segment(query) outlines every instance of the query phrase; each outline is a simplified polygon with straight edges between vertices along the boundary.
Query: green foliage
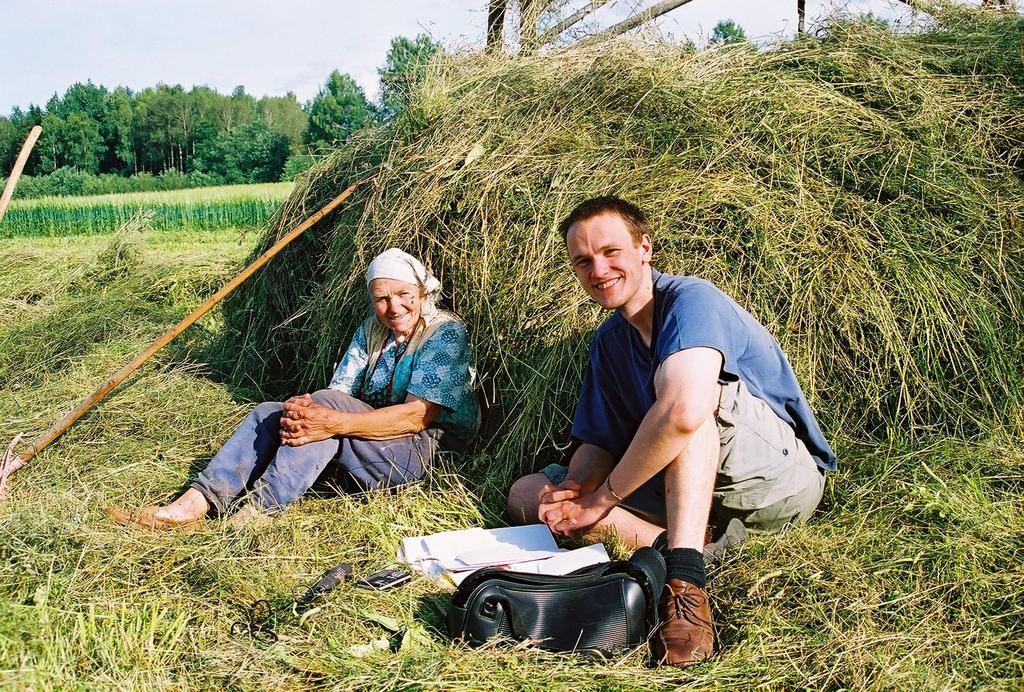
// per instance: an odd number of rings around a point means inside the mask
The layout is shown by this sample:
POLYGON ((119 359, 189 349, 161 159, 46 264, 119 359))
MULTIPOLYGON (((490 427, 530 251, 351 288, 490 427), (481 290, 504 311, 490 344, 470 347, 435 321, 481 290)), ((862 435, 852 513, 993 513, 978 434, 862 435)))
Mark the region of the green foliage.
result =
POLYGON ((97 173, 105 151, 105 147, 98 122, 85 113, 73 112, 65 118, 50 113, 45 116, 42 123, 43 131, 37 144, 41 163, 40 168, 43 173, 51 173, 63 167, 70 167, 85 173, 97 173))
POLYGON ((308 117, 298 101, 294 93, 289 92, 285 97, 262 97, 256 104, 256 108, 263 123, 269 130, 284 137, 292 149, 298 148, 302 141, 302 136, 307 124, 308 117))
MULTIPOLYGON (((17 129, 10 119, 0 116, 0 162, 9 162, 12 166, 21 145, 18 138, 18 133, 17 129)), ((0 176, 8 172, 4 170, 0 170, 0 176)))
POLYGON ((134 169, 136 153, 133 144, 133 119, 133 95, 127 88, 119 87, 112 92, 106 100, 104 117, 101 121, 108 146, 107 156, 101 169, 109 171, 127 172, 134 169))
MULTIPOLYGON (((0 169, 10 169, 19 146, 33 124, 43 124, 43 134, 26 168, 25 174, 36 178, 70 167, 79 174, 160 175, 170 171, 193 175, 190 181, 208 184, 264 182, 281 179, 287 157, 299 154, 288 175, 295 176, 306 161, 301 154, 329 149, 376 120, 377 111, 351 77, 334 70, 305 111, 291 91, 284 97, 253 98, 239 85, 227 96, 202 85, 186 91, 181 85, 158 84, 135 93, 121 86, 112 91, 89 82, 73 84, 62 96, 54 95, 43 109, 33 106, 26 113, 14 108, 10 118, 0 118, 0 169)), ((382 85, 382 112, 391 116, 406 103, 410 88, 422 78, 427 60, 441 48, 426 36, 393 39, 385 67, 380 70, 382 85)), ((64 172, 50 184, 19 186, 20 198, 45 194, 77 194, 79 187, 87 194, 98 191, 99 186, 72 182, 64 172)), ((111 191, 151 189, 146 182, 125 186, 109 183, 111 191)))
POLYGON ((220 133, 211 141, 205 142, 196 153, 194 165, 197 172, 206 173, 212 178, 228 184, 241 184, 279 181, 289 152, 289 142, 286 136, 272 130, 260 119, 230 131, 220 133))
POLYGON ((442 45, 423 33, 412 39, 400 36, 392 39, 385 63, 378 71, 380 82, 380 100, 383 117, 388 120, 407 107, 410 95, 415 87, 424 77, 427 65, 433 56, 444 51, 442 45))
POLYGON ((305 143, 315 150, 329 148, 337 142, 343 142, 354 132, 371 123, 374 117, 373 110, 362 89, 351 76, 334 70, 329 76, 324 86, 310 104, 308 125, 304 137, 305 143))
POLYGON ((284 169, 281 175, 281 181, 292 181, 315 164, 318 159, 314 155, 302 153, 298 153, 290 156, 285 163, 284 169))
POLYGON ((727 19, 720 21, 714 26, 710 36, 709 44, 713 46, 720 45, 727 45, 742 42, 747 40, 745 32, 740 25, 731 19, 727 19))
POLYGON ((46 114, 64 118, 76 113, 84 114, 98 122, 104 119, 106 104, 109 94, 105 87, 94 85, 90 80, 83 84, 77 83, 68 88, 62 98, 55 95, 46 103, 46 114))
MULTIPOLYGON (((154 175, 147 172, 141 172, 129 177, 113 174, 90 174, 71 167, 63 167, 46 176, 22 176, 15 191, 15 200, 24 200, 52 196, 68 196, 112 194, 174 190, 223 184, 222 179, 199 172, 185 174, 173 169, 154 175)), ((0 178, 0 187, 6 179, 0 178)))
MULTIPOLYGON (((63 95, 50 98, 44 110, 33 106, 26 114, 15 108, 10 118, 0 119, 0 168, 8 171, 23 139, 33 124, 43 124, 43 133, 26 168, 26 174, 36 177, 70 167, 83 174, 121 175, 203 172, 199 179, 215 183, 277 180, 289 151, 299 145, 307 118, 294 94, 257 100, 239 86, 228 96, 204 86, 186 90, 179 85, 158 85, 135 93, 123 87, 111 90, 88 83, 71 85, 63 95)), ((115 189, 150 189, 142 181, 135 186, 115 189)), ((52 187, 66 190, 69 186, 55 183, 52 187)))

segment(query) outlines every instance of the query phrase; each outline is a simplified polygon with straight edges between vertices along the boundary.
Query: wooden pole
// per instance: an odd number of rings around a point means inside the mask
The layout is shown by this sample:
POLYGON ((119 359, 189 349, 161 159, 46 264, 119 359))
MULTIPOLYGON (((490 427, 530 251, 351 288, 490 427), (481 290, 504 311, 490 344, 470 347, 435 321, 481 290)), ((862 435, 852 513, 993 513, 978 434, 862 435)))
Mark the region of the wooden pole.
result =
POLYGON ((637 27, 649 21, 692 1, 693 0, 662 0, 646 10, 642 11, 596 35, 587 41, 594 38, 615 36, 637 27))
POLYGON ((611 0, 593 0, 584 7, 559 22, 554 26, 545 31, 538 39, 538 45, 546 45, 555 39, 565 31, 610 1, 611 0))
POLYGON ((41 126, 35 125, 31 129, 16 160, 9 177, 0 196, 0 222, 4 218, 9 204, 12 198, 14 191, 16 185, 32 150, 42 131, 41 126))
POLYGON ((798 35, 803 35, 805 32, 805 4, 806 0, 797 0, 798 20, 798 27, 797 31, 798 35))
POLYGON ((357 188, 369 179, 365 178, 351 185, 343 192, 284 236, 189 315, 169 330, 115 374, 49 430, 33 442, 29 448, 8 464, 0 477, 0 486, 7 476, 16 471, 61 434, 130 375, 149 358, 207 312, 300 235, 346 200, 357 188))

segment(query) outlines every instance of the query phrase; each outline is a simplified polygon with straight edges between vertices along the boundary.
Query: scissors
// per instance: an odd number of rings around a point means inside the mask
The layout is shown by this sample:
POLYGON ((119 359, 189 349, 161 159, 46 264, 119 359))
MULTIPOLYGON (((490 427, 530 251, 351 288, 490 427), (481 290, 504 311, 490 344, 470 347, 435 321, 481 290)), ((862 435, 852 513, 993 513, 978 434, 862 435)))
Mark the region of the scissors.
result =
POLYGON ((256 600, 252 605, 245 609, 247 620, 238 620, 231 624, 230 632, 231 636, 239 636, 246 633, 254 640, 260 643, 268 645, 278 641, 278 636, 273 628, 276 623, 276 618, 268 600, 256 600))

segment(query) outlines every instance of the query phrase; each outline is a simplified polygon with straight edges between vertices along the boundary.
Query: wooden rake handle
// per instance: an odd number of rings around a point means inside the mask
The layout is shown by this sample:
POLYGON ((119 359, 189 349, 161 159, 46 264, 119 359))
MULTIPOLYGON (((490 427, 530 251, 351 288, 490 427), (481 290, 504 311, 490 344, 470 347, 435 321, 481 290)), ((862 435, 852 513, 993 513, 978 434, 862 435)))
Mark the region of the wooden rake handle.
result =
POLYGON ((341 204, 370 178, 365 178, 354 183, 319 210, 281 238, 271 247, 226 284, 205 302, 164 334, 111 377, 88 397, 46 432, 34 441, 28 449, 21 453, 4 475, 1 482, 12 472, 26 463, 66 430, 153 355, 205 314, 255 272, 266 264, 292 241, 341 204))
POLYGON ((42 131, 41 126, 37 125, 32 127, 20 152, 16 160, 9 177, 0 196, 0 222, 4 218, 9 204, 13 196, 14 190, 28 159, 31 152, 42 131))

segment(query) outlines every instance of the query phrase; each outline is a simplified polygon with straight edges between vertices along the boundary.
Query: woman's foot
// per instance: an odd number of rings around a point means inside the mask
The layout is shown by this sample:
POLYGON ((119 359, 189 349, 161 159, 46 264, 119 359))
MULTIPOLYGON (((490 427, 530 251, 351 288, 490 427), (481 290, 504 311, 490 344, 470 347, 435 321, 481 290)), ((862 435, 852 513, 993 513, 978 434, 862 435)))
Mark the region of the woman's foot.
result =
POLYGON ((205 497, 197 490, 192 487, 168 506, 152 506, 134 510, 126 510, 115 508, 106 508, 106 512, 117 524, 152 529, 166 529, 190 526, 197 528, 201 526, 210 506, 205 497))
POLYGON ((226 520, 228 525, 234 529, 238 530, 248 526, 255 528, 259 528, 271 522, 271 517, 265 513, 255 505, 251 503, 247 503, 226 520))
POLYGON ((109 507, 103 510, 119 525, 156 530, 187 528, 191 530, 196 530, 202 527, 204 523, 204 517, 200 516, 195 518, 179 520, 166 516, 164 507, 152 506, 139 509, 124 509, 109 507))

